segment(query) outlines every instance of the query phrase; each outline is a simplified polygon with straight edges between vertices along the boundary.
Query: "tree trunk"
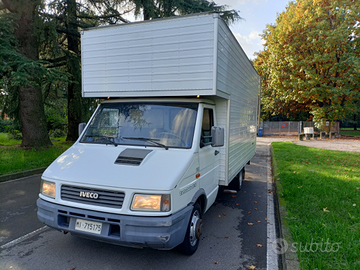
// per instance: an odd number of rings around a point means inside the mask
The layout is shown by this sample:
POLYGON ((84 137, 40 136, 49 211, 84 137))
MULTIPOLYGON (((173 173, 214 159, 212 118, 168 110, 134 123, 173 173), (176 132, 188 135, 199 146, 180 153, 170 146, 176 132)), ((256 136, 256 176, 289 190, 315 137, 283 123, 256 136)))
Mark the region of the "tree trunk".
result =
MULTIPOLYGON (((33 85, 19 86, 19 111, 22 128, 22 134, 23 138, 21 146, 26 147, 39 147, 51 145, 51 142, 49 138, 46 123, 46 119, 44 110, 44 106, 41 88, 33 85)), ((3 0, 3 3, 10 12, 17 14, 16 21, 17 25, 14 34, 18 41, 17 48, 19 53, 28 59, 34 61, 38 60, 38 48, 37 39, 34 33, 34 24, 36 17, 36 8, 38 7, 39 1, 35 0, 25 0, 11 1, 3 0)), ((34 77, 34 81, 38 78, 34 77)))
POLYGON ((357 114, 354 114, 354 129, 356 132, 357 128, 357 114))
POLYGON ((47 128, 41 89, 31 86, 26 87, 22 87, 19 91, 20 117, 22 128, 22 142, 21 146, 26 147, 39 147, 48 146, 52 144, 49 138, 47 128))
MULTIPOLYGON (((78 126, 80 122, 81 124, 81 84, 69 83, 68 88, 68 129, 66 141, 76 141, 78 137, 78 126)), ((74 70, 74 66, 71 66, 69 70, 72 73, 74 70)), ((79 68, 76 70, 75 68, 75 72, 79 72, 79 68)), ((76 61, 72 61, 70 62, 74 62, 76 61)))
POLYGON ((78 31, 76 23, 77 18, 76 5, 76 0, 67 0, 68 15, 67 26, 68 33, 75 33, 73 34, 67 34, 68 49, 69 53, 68 62, 68 71, 72 76, 72 82, 68 84, 68 131, 66 141, 73 141, 77 140, 78 136, 78 126, 81 121, 81 79, 80 56, 80 52, 79 48, 80 40, 76 35, 78 31))
POLYGON ((149 0, 142 0, 143 13, 144 19, 145 20, 150 20, 151 18, 151 5, 149 0))

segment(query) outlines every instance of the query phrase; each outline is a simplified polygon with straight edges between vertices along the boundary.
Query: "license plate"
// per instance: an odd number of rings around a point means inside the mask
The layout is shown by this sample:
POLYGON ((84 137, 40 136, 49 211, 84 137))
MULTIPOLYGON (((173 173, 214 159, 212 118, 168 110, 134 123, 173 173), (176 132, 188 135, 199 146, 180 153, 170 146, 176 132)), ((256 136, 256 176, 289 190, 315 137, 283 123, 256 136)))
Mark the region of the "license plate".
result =
POLYGON ((76 219, 75 230, 77 230, 92 233, 97 234, 101 234, 102 225, 103 224, 99 222, 87 221, 89 220, 76 219))

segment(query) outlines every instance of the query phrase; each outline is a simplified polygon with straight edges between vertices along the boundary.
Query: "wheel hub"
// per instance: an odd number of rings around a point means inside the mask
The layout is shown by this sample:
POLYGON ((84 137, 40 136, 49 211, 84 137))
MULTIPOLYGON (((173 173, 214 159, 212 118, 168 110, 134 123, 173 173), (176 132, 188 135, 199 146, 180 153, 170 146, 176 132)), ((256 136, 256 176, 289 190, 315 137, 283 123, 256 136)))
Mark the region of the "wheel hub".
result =
POLYGON ((199 239, 200 239, 200 237, 202 233, 202 219, 199 219, 197 223, 196 230, 196 238, 199 239))
POLYGON ((190 225, 190 242, 191 246, 194 246, 200 238, 202 230, 202 220, 200 217, 200 213, 197 211, 195 211, 192 216, 191 222, 190 225))

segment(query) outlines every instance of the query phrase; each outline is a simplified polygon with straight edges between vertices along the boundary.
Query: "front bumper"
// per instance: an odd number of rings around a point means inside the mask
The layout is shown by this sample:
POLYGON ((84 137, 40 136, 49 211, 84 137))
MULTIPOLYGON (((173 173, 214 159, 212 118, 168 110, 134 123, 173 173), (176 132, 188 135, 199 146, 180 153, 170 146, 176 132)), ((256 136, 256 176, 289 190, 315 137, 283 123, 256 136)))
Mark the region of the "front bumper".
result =
POLYGON ((183 242, 193 206, 189 205, 180 211, 172 215, 165 217, 155 217, 133 216, 113 214, 70 207, 51 203, 39 198, 37 201, 38 210, 37 214, 40 221, 53 228, 62 231, 67 231, 80 236, 87 238, 119 245, 137 247, 149 247, 157 249, 162 249, 166 250, 171 249, 183 242), (75 223, 78 218, 102 223, 102 229, 99 235, 91 233, 75 230, 75 223))

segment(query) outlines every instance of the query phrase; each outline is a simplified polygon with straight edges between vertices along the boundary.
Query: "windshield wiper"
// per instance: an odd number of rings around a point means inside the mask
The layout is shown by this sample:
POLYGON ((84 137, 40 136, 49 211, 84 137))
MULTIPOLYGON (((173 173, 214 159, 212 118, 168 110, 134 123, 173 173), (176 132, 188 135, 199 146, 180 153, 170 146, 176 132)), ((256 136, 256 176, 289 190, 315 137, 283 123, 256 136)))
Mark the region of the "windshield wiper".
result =
POLYGON ((104 136, 98 135, 87 135, 84 137, 97 137, 102 141, 100 142, 107 144, 105 145, 111 144, 115 146, 116 147, 120 144, 115 142, 115 138, 113 137, 104 136))
POLYGON ((167 151, 169 148, 167 146, 158 142, 157 143, 158 139, 149 138, 139 137, 122 137, 122 139, 135 140, 143 141, 148 142, 150 142, 162 147, 166 149, 167 151))
MULTIPOLYGON (((110 141, 110 144, 113 144, 116 148, 119 144, 115 142, 115 138, 113 137, 105 137, 104 135, 105 140, 106 138, 109 143, 110 141)), ((108 143, 105 144, 108 145, 108 143)))

